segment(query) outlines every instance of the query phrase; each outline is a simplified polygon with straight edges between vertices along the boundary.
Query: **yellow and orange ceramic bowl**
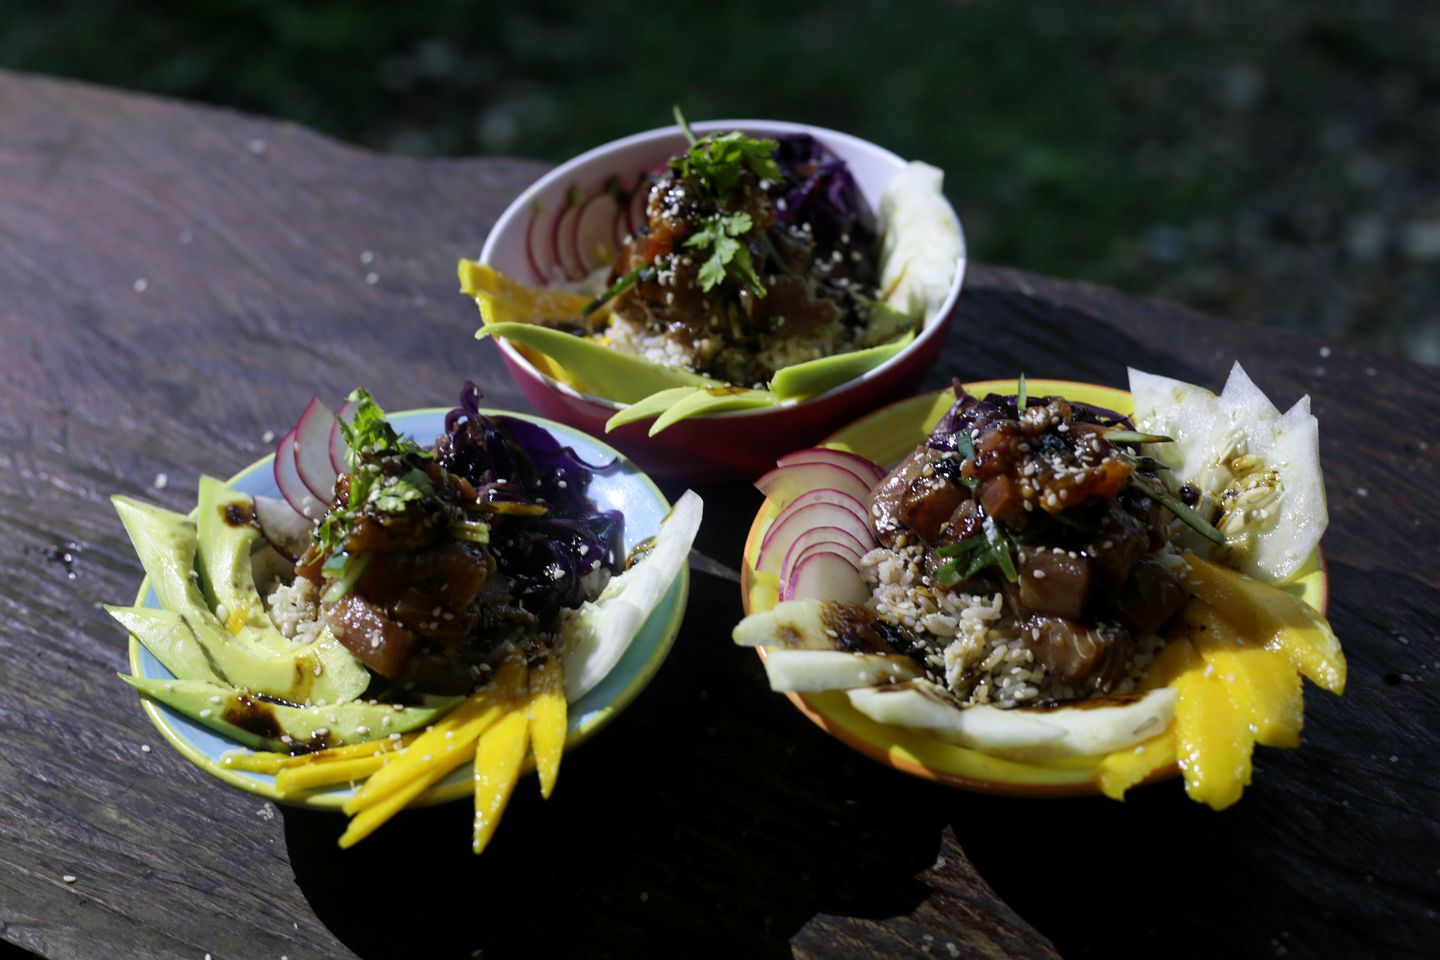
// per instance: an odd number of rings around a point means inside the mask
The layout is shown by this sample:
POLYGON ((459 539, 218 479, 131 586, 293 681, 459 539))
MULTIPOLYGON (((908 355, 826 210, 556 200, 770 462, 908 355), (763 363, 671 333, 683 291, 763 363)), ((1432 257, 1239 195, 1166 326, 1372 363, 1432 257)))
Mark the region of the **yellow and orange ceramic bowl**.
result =
MULTIPOLYGON (((854 708, 843 691, 786 694, 799 711, 827 733, 866 756, 905 773, 961 789, 994 794, 1040 797, 1088 795, 1099 793, 1095 768, 1101 757, 1079 757, 1043 762, 1025 762, 998 757, 939 739, 921 730, 877 723, 854 708)), ((955 400, 951 390, 946 389, 895 403, 862 418, 829 437, 822 445, 856 453, 888 468, 920 444, 955 400)), ((773 579, 755 573, 754 566, 762 539, 780 509, 768 499, 755 516, 744 550, 741 591, 745 614, 771 609, 779 599, 773 579)), ((1058 395, 1128 414, 1133 410, 1130 394, 1120 389, 1068 381, 1029 379, 1026 384, 1030 396, 1058 395)), ((1318 549, 1291 586, 1310 605, 1323 613, 1328 603, 1328 579, 1318 549)), ((1015 394, 1019 384, 1012 379, 966 383, 966 390, 979 396, 989 393, 1015 394)), ((1173 764, 1156 771, 1146 782, 1177 776, 1179 768, 1173 764)))

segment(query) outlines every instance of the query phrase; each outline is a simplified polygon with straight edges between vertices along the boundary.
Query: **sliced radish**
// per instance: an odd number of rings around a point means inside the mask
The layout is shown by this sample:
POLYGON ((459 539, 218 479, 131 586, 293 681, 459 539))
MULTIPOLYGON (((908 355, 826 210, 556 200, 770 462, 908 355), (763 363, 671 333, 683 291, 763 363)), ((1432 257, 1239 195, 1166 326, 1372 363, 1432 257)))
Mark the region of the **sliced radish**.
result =
POLYGON ((618 249, 613 237, 613 224, 619 206, 613 195, 607 192, 598 194, 585 202, 578 216, 575 229, 576 257, 586 275, 613 263, 618 249))
POLYGON ((847 690, 909 680, 922 675, 919 666, 906 656, 809 650, 771 649, 766 652, 764 665, 771 688, 774 692, 816 692, 828 690, 847 690))
POLYGON ((859 567, 861 558, 867 550, 859 545, 850 533, 830 527, 826 530, 812 530, 801 536, 791 547, 781 565, 779 583, 784 584, 790 580, 794 570, 805 557, 814 553, 827 552, 839 553, 859 567))
POLYGON ((294 456, 298 473, 307 488, 322 504, 328 504, 333 497, 337 473, 331 462, 331 435, 335 420, 333 412, 317 399, 312 399, 303 412, 293 434, 294 456))
POLYGON ((865 504, 847 493, 831 489, 807 491, 779 513, 765 534, 757 561, 757 569, 776 574, 790 543, 807 529, 823 526, 837 526, 851 532, 863 543, 873 539, 865 504), (853 524, 831 511, 819 512, 812 509, 822 505, 840 508, 853 518, 853 524), (802 511, 809 511, 801 521, 793 520, 802 511), (779 537, 789 536, 783 546, 779 546, 779 537), (775 556, 768 556, 774 550, 775 556))
POLYGON ((642 225, 648 222, 647 212, 649 195, 652 187, 651 178, 643 172, 637 180, 636 184, 631 193, 627 214, 629 235, 638 236, 642 225))
POLYGON ((295 450, 295 433, 292 431, 284 436, 279 443, 274 460, 274 474, 276 483, 285 499, 292 508, 312 520, 317 520, 324 516, 325 508, 314 496, 301 478, 296 465, 295 450))
POLYGON ((811 462, 779 467, 761 476, 755 483, 756 488, 766 495, 769 500, 783 508, 807 492, 823 488, 837 490, 848 494, 861 503, 868 503, 873 484, 846 468, 830 463, 817 463, 811 462))
POLYGON ((293 560, 297 559, 308 546, 314 522, 295 510, 285 499, 262 496, 255 496, 254 501, 255 515, 263 536, 276 550, 293 560))
POLYGON ((784 455, 777 460, 777 466, 784 467, 806 463, 830 463, 847 469, 861 477, 873 476, 874 483, 878 483, 887 474, 883 468, 863 456, 849 452, 822 447, 797 451, 784 455))
POLYGON ((329 446, 329 454, 331 465, 337 475, 348 472, 350 468, 347 459, 347 445, 340 427, 340 422, 350 423, 359 405, 357 401, 347 400, 339 409, 331 426, 329 446))
POLYGON ((780 584, 781 600, 821 599, 862 604, 870 598, 870 592, 855 563, 839 552, 814 552, 796 565, 789 580, 780 584))
POLYGON ((543 214, 543 209, 537 201, 532 208, 532 214, 526 233, 526 252, 528 261, 536 282, 542 285, 549 283, 554 274, 554 257, 551 244, 552 234, 543 214))
POLYGON ((579 213, 583 205, 583 195, 577 187, 572 187, 565 200, 566 206, 555 219, 552 240, 553 260, 558 265, 562 280, 577 280, 584 277, 585 272, 576 255, 574 243, 575 230, 579 213))
POLYGON ((836 504, 814 503, 793 513, 785 519, 783 526, 763 543, 755 567, 757 571, 767 573, 780 573, 794 552, 797 544, 803 547, 819 542, 844 543, 858 558, 874 547, 874 540, 867 525, 858 519, 848 508, 836 504))

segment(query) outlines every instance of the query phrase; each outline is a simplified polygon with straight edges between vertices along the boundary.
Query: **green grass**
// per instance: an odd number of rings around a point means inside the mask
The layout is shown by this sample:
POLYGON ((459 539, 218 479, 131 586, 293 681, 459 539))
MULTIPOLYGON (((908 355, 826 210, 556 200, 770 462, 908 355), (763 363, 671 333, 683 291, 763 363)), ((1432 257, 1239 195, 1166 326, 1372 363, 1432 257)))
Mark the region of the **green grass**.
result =
POLYGON ((691 118, 763 115, 844 129, 942 167, 978 259, 1094 281, 1424 356, 1440 346, 1432 325, 1413 337, 1405 319, 1435 311, 1440 271, 1405 256, 1402 226, 1383 221, 1380 247, 1355 251, 1348 238, 1366 216, 1413 215, 1416 196, 1431 196, 1440 85, 1440 5, 1399 4, 1376 14, 1340 0, 1236 5, 1124 2, 1096 7, 1062 0, 819 4, 784 13, 776 2, 653 5, 559 2, 503 4, 432 0, 387 4, 205 0, 167 17, 138 13, 126 4, 57 2, 0 6, 0 65, 217 103, 291 119, 378 149, 419 154, 507 153, 559 160, 602 141, 668 122, 670 104, 680 102, 691 118))

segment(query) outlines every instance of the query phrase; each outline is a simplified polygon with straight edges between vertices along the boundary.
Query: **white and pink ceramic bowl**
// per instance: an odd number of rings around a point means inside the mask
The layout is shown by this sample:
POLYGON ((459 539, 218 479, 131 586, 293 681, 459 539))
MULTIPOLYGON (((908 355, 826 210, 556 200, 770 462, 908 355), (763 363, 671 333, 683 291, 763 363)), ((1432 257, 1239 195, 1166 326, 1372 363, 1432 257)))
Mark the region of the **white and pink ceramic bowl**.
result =
MULTIPOLYGON (((652 476, 694 482, 752 479, 772 467, 778 455, 816 443, 841 425, 914 389, 940 352, 962 285, 966 259, 962 256, 945 302, 912 342, 884 364, 812 398, 763 409, 721 413, 680 422, 650 438, 647 423, 632 423, 605 436, 604 425, 623 404, 580 392, 539 372, 512 343, 496 340, 503 359, 520 388, 539 413, 602 437, 626 453, 652 476)), ((487 239, 478 260, 524 282, 540 285, 562 278, 576 279, 614 253, 619 243, 643 221, 643 199, 635 187, 688 145, 678 126, 636 134, 598 147, 567 161, 529 187, 503 212, 487 239)), ((907 163, 892 152, 848 134, 803 124, 741 119, 693 124, 696 134, 737 130, 764 138, 808 133, 847 163, 865 201, 876 211, 882 192, 907 163)))

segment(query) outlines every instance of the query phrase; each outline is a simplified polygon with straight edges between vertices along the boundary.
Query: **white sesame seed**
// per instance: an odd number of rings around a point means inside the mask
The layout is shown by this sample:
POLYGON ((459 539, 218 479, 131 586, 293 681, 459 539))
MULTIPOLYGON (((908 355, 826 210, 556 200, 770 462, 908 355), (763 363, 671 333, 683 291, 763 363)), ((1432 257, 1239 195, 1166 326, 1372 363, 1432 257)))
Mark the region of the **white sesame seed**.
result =
POLYGON ((73 875, 67 875, 62 875, 62 881, 67 884, 72 884, 77 881, 77 877, 73 875))
POLYGON ((142 744, 140 748, 141 752, 147 754, 151 752, 151 747, 147 744, 142 744))
POLYGON ((182 244, 187 245, 193 241, 193 233, 188 230, 184 230, 179 235, 179 240, 182 244))
POLYGON ((372 272, 367 272, 364 278, 364 282, 368 285, 376 285, 380 279, 378 273, 371 271, 372 272))
POLYGON ((165 489, 168 485, 168 475, 162 472, 156 474, 152 484, 153 488, 159 490, 165 489))
POLYGON ((372 251, 366 250, 360 253, 359 257, 361 264, 368 265, 374 261, 375 257, 372 251))
POLYGON ((1358 486, 1355 491, 1358 496, 1363 498, 1368 496, 1368 489, 1362 486, 1358 486))
POLYGON ((268 146, 265 140, 258 138, 253 138, 247 142, 247 149, 253 154, 258 156, 263 155, 267 152, 268 146))

